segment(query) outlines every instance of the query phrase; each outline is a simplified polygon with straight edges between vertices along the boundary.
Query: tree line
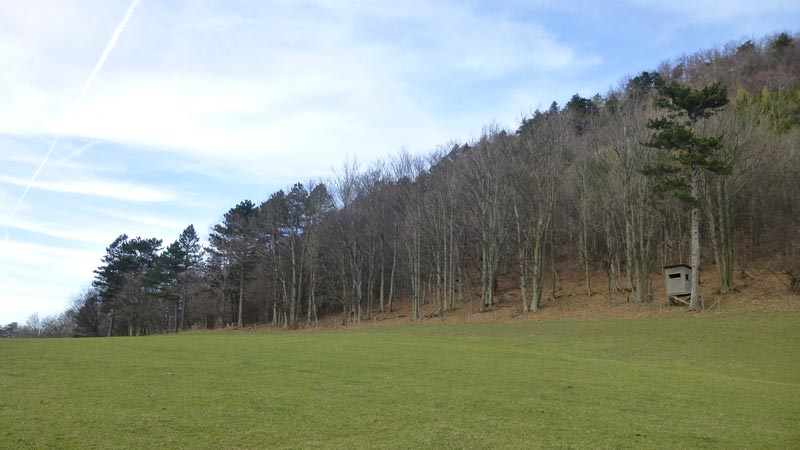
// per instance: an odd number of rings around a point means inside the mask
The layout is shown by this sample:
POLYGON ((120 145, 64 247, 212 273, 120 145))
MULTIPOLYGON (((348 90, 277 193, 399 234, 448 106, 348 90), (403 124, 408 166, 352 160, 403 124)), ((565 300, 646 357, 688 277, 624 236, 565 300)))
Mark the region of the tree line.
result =
MULTIPOLYGON (((474 141, 448 143, 423 156, 403 151, 364 167, 349 160, 327 180, 299 183, 274 193, 258 205, 247 199, 232 207, 211 230, 205 248, 191 225, 167 248, 161 240, 120 235, 108 248, 91 287, 69 308, 70 334, 84 336, 138 335, 194 328, 241 327, 259 322, 287 328, 314 325, 323 314, 340 313, 344 324, 358 323, 393 310, 399 300, 411 303, 410 321, 426 314, 441 316, 469 304, 481 311, 494 307, 500 282, 519 290, 519 311, 533 313, 556 296, 563 277, 581 278, 588 296, 628 291, 632 301, 647 302, 655 297, 650 280, 665 263, 713 264, 717 277, 713 290, 726 294, 757 259, 765 258, 778 269, 789 290, 800 291, 800 122, 800 44, 795 36, 783 33, 757 41, 739 42, 665 62, 656 70, 627 79, 603 96, 573 96, 563 107, 555 104, 527 115, 514 131, 489 124, 474 141)), ((692 308, 702 307, 699 295, 692 294, 692 308)))

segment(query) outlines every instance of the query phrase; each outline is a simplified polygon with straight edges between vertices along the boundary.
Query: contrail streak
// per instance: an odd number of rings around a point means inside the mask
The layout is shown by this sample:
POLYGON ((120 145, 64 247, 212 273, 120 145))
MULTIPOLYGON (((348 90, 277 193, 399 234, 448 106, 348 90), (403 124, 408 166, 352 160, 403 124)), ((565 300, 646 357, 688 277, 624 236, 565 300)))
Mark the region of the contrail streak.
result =
POLYGON ((65 157, 59 160, 63 162, 68 161, 80 155, 84 152, 90 149, 101 142, 100 140, 93 140, 87 144, 65 157))
POLYGON ((132 0, 130 5, 123 18, 114 31, 97 63, 87 79, 79 96, 72 106, 63 117, 57 133, 50 145, 48 151, 35 172, 26 186, 16 205, 11 214, 12 219, 14 217, 32 186, 49 160, 63 133, 63 130, 66 119, 73 110, 77 109, 109 55, 115 46, 118 39, 134 12, 141 0, 132 0))

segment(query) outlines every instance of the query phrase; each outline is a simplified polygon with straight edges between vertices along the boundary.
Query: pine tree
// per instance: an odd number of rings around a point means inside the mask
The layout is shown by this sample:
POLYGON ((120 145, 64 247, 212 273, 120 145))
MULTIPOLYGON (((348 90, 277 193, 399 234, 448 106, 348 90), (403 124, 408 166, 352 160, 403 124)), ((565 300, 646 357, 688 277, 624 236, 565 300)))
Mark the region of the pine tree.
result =
POLYGON ((692 270, 690 310, 698 310, 704 308, 699 293, 700 244, 700 189, 705 171, 726 176, 731 170, 730 164, 719 155, 724 140, 722 135, 704 136, 696 132, 698 122, 711 116, 714 112, 728 103, 727 89, 718 82, 700 89, 694 89, 675 81, 669 82, 657 81, 658 96, 655 101, 655 106, 669 111, 666 116, 650 120, 647 126, 655 132, 645 146, 659 149, 666 153, 662 162, 644 167, 642 173, 657 179, 653 189, 661 193, 671 192, 675 197, 691 208, 691 262, 692 270))
POLYGON ((199 276, 197 270, 201 265, 203 257, 203 250, 193 225, 189 225, 180 235, 176 241, 169 245, 159 258, 159 271, 162 283, 162 296, 168 304, 174 304, 174 319, 173 328, 176 332, 181 328, 188 295, 189 286, 193 284, 199 276))
POLYGON ((139 237, 130 239, 123 233, 107 249, 107 254, 102 260, 103 264, 95 272, 95 279, 92 284, 98 291, 103 311, 111 315, 111 323, 109 327, 109 335, 113 334, 115 321, 126 327, 129 335, 146 333, 151 327, 154 317, 152 301, 160 282, 158 263, 158 253, 161 249, 162 241, 154 238, 146 239, 139 237))
MULTIPOLYGON (((226 279, 232 273, 236 273, 238 277, 238 294, 237 325, 240 329, 243 325, 244 282, 246 277, 246 272, 251 269, 252 263, 256 253, 258 207, 248 200, 241 202, 225 214, 223 223, 214 226, 209 237, 210 246, 208 250, 214 256, 220 257, 224 264, 224 271, 226 279)), ((222 295, 226 295, 225 288, 222 295)))

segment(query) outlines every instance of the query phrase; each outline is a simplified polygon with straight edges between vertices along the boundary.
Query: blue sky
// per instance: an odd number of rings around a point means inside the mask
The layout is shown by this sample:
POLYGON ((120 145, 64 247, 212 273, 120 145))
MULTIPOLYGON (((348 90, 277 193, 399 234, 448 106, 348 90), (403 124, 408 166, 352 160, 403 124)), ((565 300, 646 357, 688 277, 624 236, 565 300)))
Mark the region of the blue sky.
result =
POLYGON ((514 129, 522 114, 557 100, 561 105, 573 94, 604 94, 625 76, 656 67, 661 61, 731 41, 782 31, 796 32, 800 17, 800 3, 793 1, 622 1, 610 3, 571 1, 318 1, 204 0, 29 0, 0 3, 0 204, 0 324, 61 312, 90 281, 108 245, 119 234, 162 238, 168 244, 190 223, 203 235, 231 207, 245 198, 258 202, 295 182, 326 178, 349 157, 365 164, 403 148, 424 153, 452 140, 467 141, 491 122, 514 129), (52 146, 50 157, 34 181, 33 177, 52 146))

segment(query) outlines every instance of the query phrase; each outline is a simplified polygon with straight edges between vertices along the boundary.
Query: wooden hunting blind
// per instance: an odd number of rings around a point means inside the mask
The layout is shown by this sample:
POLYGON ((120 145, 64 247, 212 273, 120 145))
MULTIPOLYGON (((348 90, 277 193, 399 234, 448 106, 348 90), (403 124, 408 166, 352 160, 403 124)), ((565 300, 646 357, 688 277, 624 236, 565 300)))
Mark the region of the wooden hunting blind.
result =
POLYGON ((667 294, 670 299, 676 297, 682 302, 684 301, 680 297, 691 295, 691 266, 684 264, 676 264, 672 265, 664 266, 665 281, 667 294))

